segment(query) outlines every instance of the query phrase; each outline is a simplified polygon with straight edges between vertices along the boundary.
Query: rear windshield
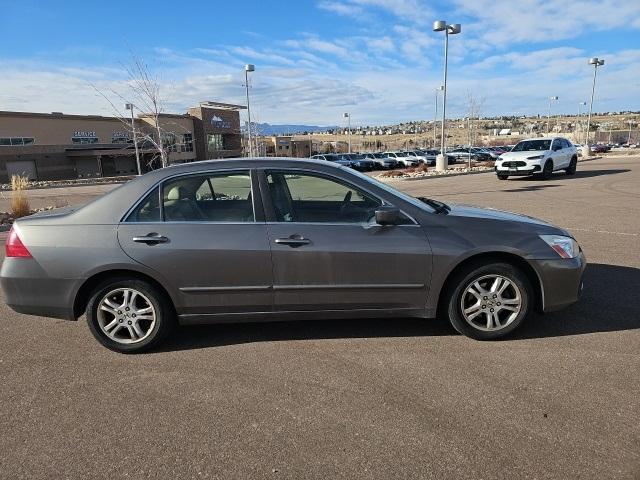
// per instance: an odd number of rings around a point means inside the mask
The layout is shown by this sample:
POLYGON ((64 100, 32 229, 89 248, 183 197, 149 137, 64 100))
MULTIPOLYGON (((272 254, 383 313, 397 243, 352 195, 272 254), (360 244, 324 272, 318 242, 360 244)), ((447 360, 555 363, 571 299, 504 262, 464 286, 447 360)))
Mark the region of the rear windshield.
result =
POLYGON ((511 151, 517 152, 518 151, 543 151, 550 150, 551 140, 526 140, 518 143, 511 151))

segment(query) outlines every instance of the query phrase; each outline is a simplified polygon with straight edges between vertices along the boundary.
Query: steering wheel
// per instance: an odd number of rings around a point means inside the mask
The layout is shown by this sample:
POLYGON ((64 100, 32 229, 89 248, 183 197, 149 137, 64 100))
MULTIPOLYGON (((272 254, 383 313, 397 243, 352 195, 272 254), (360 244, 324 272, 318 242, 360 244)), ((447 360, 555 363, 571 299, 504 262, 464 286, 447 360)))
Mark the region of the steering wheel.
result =
POLYGON ((340 215, 343 216, 346 212, 346 211, 349 207, 352 196, 352 192, 350 189, 345 195, 341 203, 340 208, 340 215))

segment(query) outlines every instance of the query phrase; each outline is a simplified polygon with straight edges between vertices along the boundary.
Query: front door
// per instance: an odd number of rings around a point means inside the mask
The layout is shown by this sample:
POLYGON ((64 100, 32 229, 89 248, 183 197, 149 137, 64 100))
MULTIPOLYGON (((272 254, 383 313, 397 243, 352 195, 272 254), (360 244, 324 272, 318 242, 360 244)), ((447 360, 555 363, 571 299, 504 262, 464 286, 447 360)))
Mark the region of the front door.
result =
POLYGON ((256 209, 262 216, 261 205, 252 193, 252 179, 248 170, 204 174, 183 175, 166 181, 147 196, 118 228, 118 238, 123 249, 133 259, 154 270, 173 287, 180 301, 177 306, 180 314, 189 315, 270 311, 272 306, 272 276, 271 257, 264 219, 256 220, 256 209))
POLYGON ((380 226, 375 223, 375 211, 383 202, 371 194, 332 176, 304 170, 265 171, 262 183, 264 198, 269 205, 268 232, 272 252, 274 283, 274 309, 281 311, 332 310, 422 309, 425 305, 431 266, 430 248, 423 229, 406 215, 402 225, 380 226))

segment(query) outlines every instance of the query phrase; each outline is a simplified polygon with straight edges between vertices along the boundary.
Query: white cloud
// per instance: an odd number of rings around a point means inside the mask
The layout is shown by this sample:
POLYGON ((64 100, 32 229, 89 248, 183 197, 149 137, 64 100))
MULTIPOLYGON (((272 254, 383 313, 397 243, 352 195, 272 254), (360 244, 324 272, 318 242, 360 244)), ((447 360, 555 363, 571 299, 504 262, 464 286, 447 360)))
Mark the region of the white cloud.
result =
POLYGON ((361 16, 364 12, 362 8, 356 5, 337 1, 328 1, 324 0, 324 1, 319 2, 318 7, 324 10, 346 16, 355 17, 361 16))
POLYGON ((494 46, 505 48, 519 42, 547 42, 575 37, 585 32, 598 32, 619 27, 640 27, 640 2, 632 0, 505 0, 453 0, 460 14, 470 18, 470 22, 463 27, 471 34, 494 46))

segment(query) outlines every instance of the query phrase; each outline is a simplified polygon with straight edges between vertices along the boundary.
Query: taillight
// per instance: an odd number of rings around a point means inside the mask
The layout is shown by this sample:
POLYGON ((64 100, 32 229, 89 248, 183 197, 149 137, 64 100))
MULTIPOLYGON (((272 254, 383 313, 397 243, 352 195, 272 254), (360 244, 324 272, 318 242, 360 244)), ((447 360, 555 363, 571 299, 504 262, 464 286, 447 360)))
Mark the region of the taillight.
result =
POLYGON ((19 237, 17 231, 12 227, 6 240, 5 245, 6 257, 12 257, 31 258, 32 256, 19 237))

